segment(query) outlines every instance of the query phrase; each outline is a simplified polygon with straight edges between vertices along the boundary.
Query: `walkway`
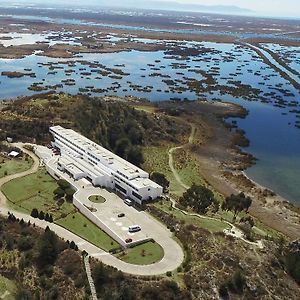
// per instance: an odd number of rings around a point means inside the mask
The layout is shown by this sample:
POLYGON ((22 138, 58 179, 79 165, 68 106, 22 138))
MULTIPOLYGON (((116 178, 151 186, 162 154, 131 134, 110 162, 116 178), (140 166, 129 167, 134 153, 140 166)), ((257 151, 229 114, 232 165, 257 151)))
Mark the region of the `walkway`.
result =
POLYGON ((89 257, 87 254, 84 258, 84 263, 88 280, 89 283, 92 296, 92 298, 93 300, 97 300, 97 295, 96 290, 92 276, 91 271, 89 259, 89 257))

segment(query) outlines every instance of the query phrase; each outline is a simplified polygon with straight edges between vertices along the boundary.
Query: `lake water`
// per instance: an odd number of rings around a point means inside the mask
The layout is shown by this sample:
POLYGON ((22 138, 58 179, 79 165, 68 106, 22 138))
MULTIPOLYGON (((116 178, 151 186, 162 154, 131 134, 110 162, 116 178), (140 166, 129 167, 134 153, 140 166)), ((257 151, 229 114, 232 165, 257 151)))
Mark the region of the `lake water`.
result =
MULTIPOLYGON (((167 53, 163 51, 149 52, 132 51, 106 54, 87 54, 71 59, 59 59, 49 58, 37 55, 31 55, 21 59, 0 59, 0 71, 23 71, 31 68, 37 77, 8 78, 0 75, 0 98, 4 99, 24 95, 35 94, 28 87, 34 85, 46 89, 52 89, 55 85, 57 92, 62 91, 74 94, 81 92, 92 95, 131 95, 156 101, 167 100, 171 98, 188 99, 217 99, 234 102, 242 105, 249 110, 249 115, 246 119, 238 121, 240 127, 244 129, 251 142, 248 151, 258 158, 258 163, 246 171, 250 177, 291 201, 300 204, 300 129, 295 127, 300 121, 299 103, 300 93, 285 79, 262 61, 253 50, 232 44, 202 43, 188 43, 183 46, 185 50, 189 48, 198 49, 209 49, 196 56, 184 56, 167 53), (234 89, 240 84, 250 86, 249 95, 233 97, 234 89), (209 74, 215 81, 211 90, 207 88, 205 81, 205 74, 209 74), (187 88, 187 85, 196 81, 197 88, 187 88), (220 92, 218 85, 228 88, 228 92, 220 92), (171 84, 168 80, 176 81, 171 84), (72 85, 65 85, 68 81, 72 85), (117 74, 113 69, 118 69, 117 74)), ((294 62, 291 66, 299 71, 300 65, 294 62)))

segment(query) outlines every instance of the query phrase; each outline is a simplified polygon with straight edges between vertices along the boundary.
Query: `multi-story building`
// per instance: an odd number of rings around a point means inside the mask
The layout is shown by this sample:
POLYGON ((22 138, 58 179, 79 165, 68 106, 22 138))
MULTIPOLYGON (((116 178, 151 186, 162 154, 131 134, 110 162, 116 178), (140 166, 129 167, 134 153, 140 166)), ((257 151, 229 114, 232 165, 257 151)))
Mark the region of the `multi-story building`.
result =
POLYGON ((58 160, 58 169, 67 173, 76 180, 84 178, 88 180, 95 186, 99 186, 114 189, 131 199, 140 204, 144 201, 152 200, 162 195, 163 188, 149 179, 149 174, 146 172, 90 140, 78 133, 70 129, 66 129, 60 126, 54 126, 49 129, 54 139, 53 146, 59 148, 61 154, 58 160))

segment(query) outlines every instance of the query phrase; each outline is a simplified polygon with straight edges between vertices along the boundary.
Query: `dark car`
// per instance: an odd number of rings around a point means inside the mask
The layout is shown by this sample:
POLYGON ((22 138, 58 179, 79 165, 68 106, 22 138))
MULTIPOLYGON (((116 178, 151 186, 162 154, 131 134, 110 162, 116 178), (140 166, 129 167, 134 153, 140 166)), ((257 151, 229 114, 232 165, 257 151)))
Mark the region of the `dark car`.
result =
POLYGON ((124 213, 120 213, 119 212, 118 217, 124 217, 126 215, 124 213))
POLYGON ((132 241, 132 239, 130 238, 128 238, 124 241, 127 243, 131 243, 132 241))

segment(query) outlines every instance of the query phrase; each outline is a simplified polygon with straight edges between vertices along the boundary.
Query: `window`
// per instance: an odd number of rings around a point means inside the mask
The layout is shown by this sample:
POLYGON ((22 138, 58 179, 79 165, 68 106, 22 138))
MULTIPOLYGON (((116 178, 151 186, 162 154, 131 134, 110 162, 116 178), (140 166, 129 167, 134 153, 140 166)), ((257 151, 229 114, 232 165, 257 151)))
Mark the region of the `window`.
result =
POLYGON ((132 195, 139 199, 140 201, 142 198, 142 196, 137 193, 133 191, 132 190, 132 195))
POLYGON ((121 191, 122 193, 127 194, 127 193, 126 189, 125 189, 118 184, 116 182, 115 187, 115 188, 121 191))

